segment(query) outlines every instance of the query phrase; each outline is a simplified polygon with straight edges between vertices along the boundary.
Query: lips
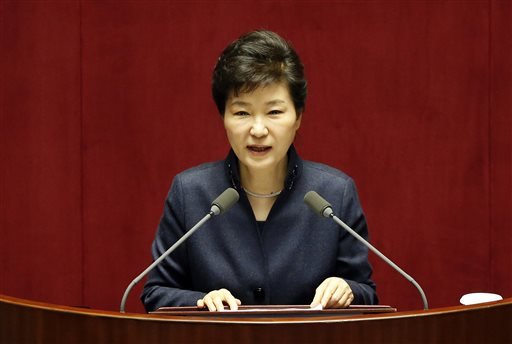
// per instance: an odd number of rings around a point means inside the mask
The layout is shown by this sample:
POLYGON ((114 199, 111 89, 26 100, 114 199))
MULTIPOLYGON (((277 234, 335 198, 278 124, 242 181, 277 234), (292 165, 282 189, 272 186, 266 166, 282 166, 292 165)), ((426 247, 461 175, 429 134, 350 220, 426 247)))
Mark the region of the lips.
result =
POLYGON ((270 146, 251 145, 250 145, 246 148, 253 152, 257 153, 261 153, 269 151, 272 147, 270 146))

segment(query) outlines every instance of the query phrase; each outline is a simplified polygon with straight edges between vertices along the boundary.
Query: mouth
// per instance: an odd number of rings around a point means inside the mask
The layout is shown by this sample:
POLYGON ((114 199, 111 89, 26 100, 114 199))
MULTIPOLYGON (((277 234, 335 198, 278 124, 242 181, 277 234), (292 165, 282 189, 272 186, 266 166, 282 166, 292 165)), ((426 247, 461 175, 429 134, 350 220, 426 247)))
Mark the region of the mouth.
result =
POLYGON ((254 153, 260 154, 265 153, 272 149, 272 147, 270 146, 252 145, 250 145, 246 147, 248 150, 254 153))

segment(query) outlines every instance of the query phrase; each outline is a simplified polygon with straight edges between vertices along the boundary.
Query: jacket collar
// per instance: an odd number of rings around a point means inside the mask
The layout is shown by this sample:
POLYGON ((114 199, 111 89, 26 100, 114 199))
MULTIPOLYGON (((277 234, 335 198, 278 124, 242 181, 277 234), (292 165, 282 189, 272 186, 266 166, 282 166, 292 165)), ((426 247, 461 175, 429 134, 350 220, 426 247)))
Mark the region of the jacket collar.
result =
MULTIPOLYGON (((291 191, 295 183, 300 176, 302 169, 302 160, 298 155, 295 149, 293 143, 289 149, 288 154, 288 168, 287 175, 284 186, 285 190, 291 191)), ((225 169, 228 179, 230 183, 237 191, 241 191, 242 189, 240 182, 240 179, 238 165, 238 159, 233 150, 231 149, 225 161, 225 169)))

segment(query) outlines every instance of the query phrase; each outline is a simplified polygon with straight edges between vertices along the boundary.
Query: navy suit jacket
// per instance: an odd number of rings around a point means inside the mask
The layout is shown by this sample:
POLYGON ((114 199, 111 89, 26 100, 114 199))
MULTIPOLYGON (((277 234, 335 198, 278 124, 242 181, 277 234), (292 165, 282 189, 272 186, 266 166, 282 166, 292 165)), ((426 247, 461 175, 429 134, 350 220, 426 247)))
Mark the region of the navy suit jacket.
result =
POLYGON ((368 237, 366 221, 358 199, 356 188, 352 179, 342 172, 326 165, 301 160, 292 145, 288 155, 288 173, 283 191, 277 199, 260 231, 246 195, 240 186, 237 158, 232 151, 225 160, 201 165, 178 174, 174 179, 165 204, 164 211, 152 247, 153 258, 160 256, 208 212, 214 199, 228 187, 236 188, 240 194, 240 200, 227 212, 210 220, 150 273, 141 297, 147 311, 151 311, 163 306, 192 306, 207 293, 224 287, 245 304, 309 304, 313 299, 316 289, 325 278, 336 276, 345 279, 354 293, 354 304, 377 304, 377 300, 367 248, 331 220, 319 216, 311 211, 303 201, 304 195, 311 190, 316 191, 332 204, 334 212, 348 225, 364 238, 368 237))

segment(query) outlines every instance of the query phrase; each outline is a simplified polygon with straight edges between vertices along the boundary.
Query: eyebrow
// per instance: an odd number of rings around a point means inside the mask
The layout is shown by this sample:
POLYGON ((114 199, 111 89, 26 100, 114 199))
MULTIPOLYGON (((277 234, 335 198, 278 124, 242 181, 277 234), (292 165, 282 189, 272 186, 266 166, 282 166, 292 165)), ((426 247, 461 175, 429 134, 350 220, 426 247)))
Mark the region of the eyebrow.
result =
POLYGON ((281 104, 285 104, 287 103, 283 100, 279 99, 275 99, 265 103, 267 105, 274 105, 281 104))
MULTIPOLYGON (((252 105, 253 104, 240 100, 233 100, 230 105, 233 106, 233 105, 248 106, 252 105)), ((265 103, 265 105, 274 105, 281 104, 285 104, 287 103, 283 100, 279 99, 273 99, 275 100, 271 100, 265 103)))

